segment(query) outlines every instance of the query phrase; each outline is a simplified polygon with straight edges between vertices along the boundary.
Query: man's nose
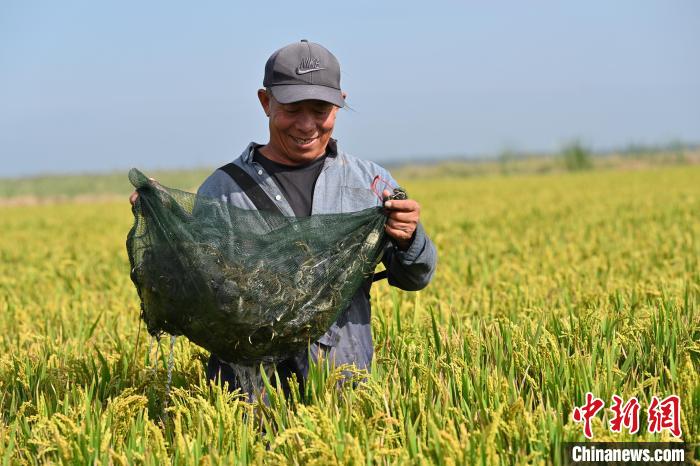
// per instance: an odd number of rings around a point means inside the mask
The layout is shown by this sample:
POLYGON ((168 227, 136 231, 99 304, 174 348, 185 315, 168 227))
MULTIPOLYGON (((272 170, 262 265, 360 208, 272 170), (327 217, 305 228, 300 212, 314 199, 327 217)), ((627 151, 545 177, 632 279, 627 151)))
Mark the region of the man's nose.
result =
POLYGON ((297 129, 301 131, 306 133, 311 132, 315 130, 315 121, 313 115, 308 111, 301 111, 297 116, 295 123, 296 123, 297 129))

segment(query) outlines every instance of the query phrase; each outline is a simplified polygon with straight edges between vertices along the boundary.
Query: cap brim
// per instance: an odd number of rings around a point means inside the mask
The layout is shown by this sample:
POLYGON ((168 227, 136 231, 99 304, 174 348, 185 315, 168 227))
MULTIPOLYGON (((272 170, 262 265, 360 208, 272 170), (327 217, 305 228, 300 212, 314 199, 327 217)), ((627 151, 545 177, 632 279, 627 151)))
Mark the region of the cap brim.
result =
POLYGON ((339 107, 344 107, 345 103, 340 90, 322 85, 281 85, 270 87, 271 92, 276 100, 283 104, 298 102, 304 100, 319 100, 328 102, 339 107))

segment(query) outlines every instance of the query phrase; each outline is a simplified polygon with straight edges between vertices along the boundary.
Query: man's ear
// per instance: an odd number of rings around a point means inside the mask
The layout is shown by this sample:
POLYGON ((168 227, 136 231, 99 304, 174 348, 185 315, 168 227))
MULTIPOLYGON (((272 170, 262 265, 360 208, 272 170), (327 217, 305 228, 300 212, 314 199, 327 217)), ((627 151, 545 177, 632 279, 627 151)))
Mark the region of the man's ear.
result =
POLYGON ((257 91, 259 100, 264 111, 267 116, 271 115, 270 114, 270 96, 267 91, 266 89, 260 89, 257 91))

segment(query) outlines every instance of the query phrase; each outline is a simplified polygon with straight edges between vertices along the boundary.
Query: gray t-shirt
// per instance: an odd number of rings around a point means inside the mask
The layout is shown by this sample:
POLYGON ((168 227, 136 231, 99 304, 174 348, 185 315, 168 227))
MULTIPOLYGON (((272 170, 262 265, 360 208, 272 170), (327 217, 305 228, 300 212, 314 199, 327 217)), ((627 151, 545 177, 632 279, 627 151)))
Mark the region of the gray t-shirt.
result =
POLYGON ((279 187, 297 217, 306 217, 311 215, 314 189, 317 179, 320 173, 327 155, 327 153, 306 165, 296 166, 290 166, 278 163, 270 160, 260 153, 259 148, 255 148, 253 157, 255 162, 259 163, 273 179, 279 187))

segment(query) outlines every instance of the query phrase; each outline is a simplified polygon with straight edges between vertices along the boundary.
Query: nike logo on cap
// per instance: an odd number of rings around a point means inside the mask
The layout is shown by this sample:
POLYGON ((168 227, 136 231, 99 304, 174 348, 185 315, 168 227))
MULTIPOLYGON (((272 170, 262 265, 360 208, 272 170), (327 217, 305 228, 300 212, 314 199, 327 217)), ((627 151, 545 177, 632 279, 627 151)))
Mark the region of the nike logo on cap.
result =
POLYGON ((308 57, 304 57, 299 65, 295 70, 296 74, 301 75, 309 73, 315 71, 323 70, 327 68, 320 67, 320 60, 317 58, 308 57))
POLYGON ((321 70, 325 70, 327 68, 322 68, 302 69, 298 67, 297 67, 295 71, 298 75, 306 74, 312 72, 321 70))

